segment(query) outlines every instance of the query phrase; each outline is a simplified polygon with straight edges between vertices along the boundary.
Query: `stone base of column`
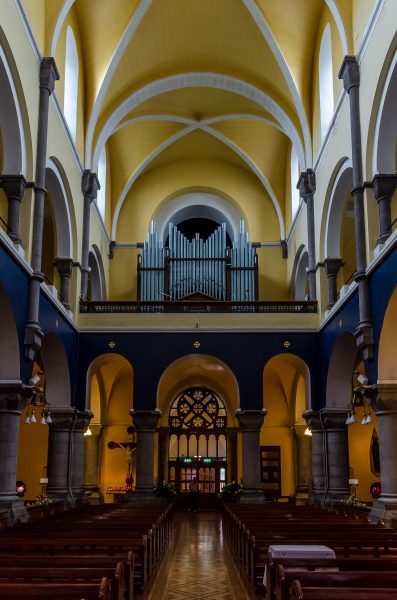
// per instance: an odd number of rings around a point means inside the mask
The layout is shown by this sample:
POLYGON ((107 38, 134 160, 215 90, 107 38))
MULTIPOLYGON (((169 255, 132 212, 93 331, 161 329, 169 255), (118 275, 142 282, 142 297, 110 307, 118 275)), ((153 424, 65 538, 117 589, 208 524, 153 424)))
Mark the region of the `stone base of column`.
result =
POLYGON ((96 505, 104 503, 104 499, 103 495, 100 490, 99 487, 93 487, 85 486, 83 490, 83 503, 86 504, 94 504, 96 505))
POLYGON ((296 489, 295 500, 295 504, 300 505, 305 505, 309 503, 309 489, 307 486, 306 488, 302 486, 303 487, 297 487, 296 489))
POLYGON ((75 498, 71 494, 70 490, 52 490, 47 488, 47 496, 55 501, 63 502, 65 510, 72 507, 75 506, 75 498))
POLYGON ((243 489, 242 494, 239 496, 237 502, 245 504, 263 504, 267 502, 267 500, 264 491, 261 489, 251 489, 243 489))
POLYGON ((387 527, 392 527, 396 525, 397 521, 397 498, 395 497, 393 498, 386 498, 378 500, 373 506, 368 516, 368 520, 372 523, 383 523, 387 527))
POLYGON ((22 500, 16 497, 0 497, 0 518, 5 520, 7 526, 12 526, 18 522, 27 522, 29 518, 28 512, 26 509, 22 500))
POLYGON ((341 489, 336 489, 328 490, 324 497, 323 504, 325 506, 332 506, 336 504, 340 500, 345 500, 349 498, 351 494, 349 488, 343 488, 345 489, 339 488, 341 489))
POLYGON ((309 495, 309 505, 314 506, 323 506, 324 494, 324 490, 312 490, 309 495))

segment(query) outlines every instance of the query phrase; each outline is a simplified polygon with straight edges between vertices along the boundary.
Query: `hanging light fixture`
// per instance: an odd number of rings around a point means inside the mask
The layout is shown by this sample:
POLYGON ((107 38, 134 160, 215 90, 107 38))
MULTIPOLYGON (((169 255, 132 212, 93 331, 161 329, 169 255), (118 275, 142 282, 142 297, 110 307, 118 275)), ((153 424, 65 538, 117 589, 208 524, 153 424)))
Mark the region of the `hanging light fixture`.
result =
POLYGON ((89 425, 87 429, 84 433, 84 436, 91 436, 92 434, 92 430, 91 432, 89 425))
POLYGON ((304 435, 308 436, 312 436, 312 433, 309 427, 306 427, 305 432, 304 430, 304 435))

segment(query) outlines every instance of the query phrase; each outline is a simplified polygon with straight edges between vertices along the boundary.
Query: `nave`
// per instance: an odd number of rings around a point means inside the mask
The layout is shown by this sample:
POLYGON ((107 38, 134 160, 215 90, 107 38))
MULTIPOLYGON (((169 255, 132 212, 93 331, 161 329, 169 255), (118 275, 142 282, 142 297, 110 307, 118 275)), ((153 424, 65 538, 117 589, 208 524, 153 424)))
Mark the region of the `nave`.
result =
POLYGON ((156 579, 148 600, 213 600, 250 600, 246 592, 232 559, 224 534, 220 513, 203 511, 198 513, 181 512, 176 514, 174 539, 156 579))

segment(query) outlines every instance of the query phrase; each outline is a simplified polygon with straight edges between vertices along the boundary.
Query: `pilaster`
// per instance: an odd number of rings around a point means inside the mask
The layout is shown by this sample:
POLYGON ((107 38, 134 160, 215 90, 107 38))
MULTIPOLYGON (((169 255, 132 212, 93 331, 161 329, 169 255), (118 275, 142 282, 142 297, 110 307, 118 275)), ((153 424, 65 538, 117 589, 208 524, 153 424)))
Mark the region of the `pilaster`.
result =
POLYGON ((307 172, 302 172, 297 184, 297 188, 307 207, 308 250, 308 264, 309 292, 309 297, 311 301, 315 301, 317 299, 316 288, 316 267, 315 244, 315 233, 314 210, 314 195, 316 188, 316 181, 315 172, 311 169, 307 169, 307 172))
POLYGON ((337 276, 340 269, 344 264, 343 260, 340 258, 326 258, 324 261, 324 266, 325 272, 327 276, 328 286, 328 300, 327 309, 331 309, 337 301, 337 276))
POLYGON ((60 276, 61 280, 61 286, 60 299, 62 303, 66 310, 70 311, 71 309, 69 301, 69 292, 70 280, 72 275, 73 269, 73 258, 65 258, 57 257, 55 260, 55 264, 60 276))
POLYGON ((67 406, 63 407, 55 407, 51 406, 51 416, 52 422, 49 426, 48 455, 48 479, 47 492, 49 496, 59 499, 63 499, 67 504, 73 504, 73 495, 71 486, 72 482, 72 474, 73 462, 71 432, 77 417, 75 409, 67 406))
POLYGON ((85 495, 89 503, 101 503, 103 499, 100 492, 99 471, 100 442, 103 427, 102 424, 90 424, 91 435, 86 435, 83 437, 84 441, 84 485, 83 487, 85 495))
POLYGON ((345 499, 350 497, 349 475, 349 460, 348 429, 345 423, 348 415, 348 409, 330 408, 321 409, 321 418, 324 428, 326 440, 326 480, 325 503, 330 504, 334 503, 338 500, 345 499))
POLYGON ((296 456, 297 475, 296 488, 296 502, 301 503, 306 502, 309 498, 309 493, 311 486, 312 477, 311 476, 312 467, 311 463, 312 445, 312 436, 304 434, 307 428, 306 425, 300 425, 296 424, 294 428, 295 434, 296 456))
POLYGON ((378 205, 379 211, 380 233, 377 243, 379 245, 384 244, 390 235, 392 222, 391 217, 391 200, 394 192, 397 186, 397 174, 376 174, 372 181, 372 186, 375 199, 378 205))
POLYGON ((7 232, 13 243, 17 245, 21 245, 21 240, 19 236, 20 209, 24 194, 26 189, 29 185, 24 176, 20 174, 12 175, 14 174, 3 174, 0 179, 0 185, 4 191, 7 197, 8 203, 7 232))
POLYGON ((85 170, 82 177, 82 191, 84 199, 83 214, 82 248, 81 269, 82 273, 81 278, 81 300, 87 300, 89 274, 89 245, 90 223, 90 211, 91 203, 96 199, 98 190, 100 189, 100 184, 97 175, 89 170, 85 170))
POLYGON ((302 414, 312 434, 311 439, 312 441, 311 446, 312 482, 312 487, 309 496, 310 504, 317 505, 321 505, 322 503, 325 491, 325 438, 323 426, 320 417, 320 413, 317 411, 308 410, 302 414))

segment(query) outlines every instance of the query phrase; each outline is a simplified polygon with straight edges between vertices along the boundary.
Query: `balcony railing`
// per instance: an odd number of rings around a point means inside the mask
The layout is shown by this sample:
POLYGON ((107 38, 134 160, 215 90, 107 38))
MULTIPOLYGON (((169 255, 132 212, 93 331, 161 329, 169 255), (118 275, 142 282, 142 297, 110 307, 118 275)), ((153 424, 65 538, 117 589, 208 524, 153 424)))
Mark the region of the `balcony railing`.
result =
POLYGON ((317 302, 313 301, 291 301, 273 302, 247 301, 243 302, 223 301, 204 301, 166 301, 162 302, 114 301, 86 301, 80 302, 80 313, 99 314, 134 313, 134 314, 145 313, 258 313, 262 314, 267 313, 287 313, 300 314, 317 313, 317 302))

